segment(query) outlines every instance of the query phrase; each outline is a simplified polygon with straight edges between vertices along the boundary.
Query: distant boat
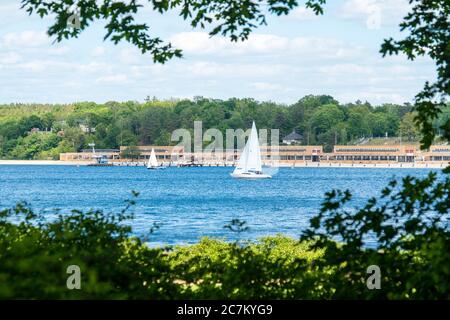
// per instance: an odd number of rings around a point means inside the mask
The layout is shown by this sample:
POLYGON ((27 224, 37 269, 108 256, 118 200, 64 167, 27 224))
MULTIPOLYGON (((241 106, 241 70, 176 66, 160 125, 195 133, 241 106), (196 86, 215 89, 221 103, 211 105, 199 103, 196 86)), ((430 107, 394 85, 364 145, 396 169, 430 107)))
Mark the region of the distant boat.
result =
POLYGON ((250 136, 243 150, 237 165, 233 173, 229 174, 234 178, 255 179, 259 179, 272 178, 271 176, 262 172, 262 165, 261 154, 258 137, 256 126, 254 120, 253 122, 250 136))
POLYGON ((150 157, 147 165, 147 169, 154 169, 152 170, 159 169, 164 169, 164 167, 158 165, 158 163, 154 149, 155 148, 152 148, 150 157))

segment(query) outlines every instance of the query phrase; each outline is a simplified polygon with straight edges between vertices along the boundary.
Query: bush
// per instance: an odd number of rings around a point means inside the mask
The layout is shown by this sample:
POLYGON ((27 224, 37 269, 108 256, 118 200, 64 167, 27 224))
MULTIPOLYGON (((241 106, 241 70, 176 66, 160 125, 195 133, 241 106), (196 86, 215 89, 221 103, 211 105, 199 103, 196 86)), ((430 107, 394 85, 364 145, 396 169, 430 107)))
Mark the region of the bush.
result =
MULTIPOLYGON (((435 173, 424 179, 405 177, 400 189, 394 180, 384 191, 381 200, 371 199, 365 207, 357 210, 348 210, 345 205, 352 198, 349 192, 334 191, 327 193, 319 214, 311 220, 311 227, 305 231, 300 241, 280 235, 263 238, 256 242, 243 241, 229 242, 217 239, 203 238, 197 244, 162 248, 151 248, 140 238, 131 235, 131 228, 124 223, 134 216, 128 212, 134 200, 129 201, 125 210, 115 214, 98 211, 73 211, 69 214, 57 214, 55 218, 47 220, 22 203, 11 209, 0 211, 0 298, 35 299, 300 299, 449 299, 450 235, 448 223, 450 211, 450 181, 448 177, 438 180, 435 173), (79 265, 83 282, 81 290, 68 290, 66 285, 68 265, 79 265), (367 284, 367 268, 374 265, 381 269, 381 289, 369 290, 367 284), (378 245, 372 247, 367 245, 368 236, 373 237, 378 245)), ((247 228, 243 222, 233 221, 227 228, 236 232, 244 232, 247 228)))
POLYGON ((450 216, 450 179, 447 175, 439 179, 435 173, 430 173, 427 178, 421 179, 408 176, 404 178, 400 187, 395 179, 383 190, 381 199, 371 198, 363 208, 353 211, 345 206, 352 196, 348 191, 343 192, 337 190, 327 193, 319 215, 311 219, 311 228, 304 233, 303 240, 314 240, 313 248, 325 249, 324 253, 317 262, 317 268, 335 267, 338 271, 331 273, 325 284, 325 289, 332 298, 401 299, 450 299, 450 234, 449 226, 450 216), (366 284, 367 268, 374 265, 381 269, 382 290, 368 290, 366 284), (376 247, 369 247, 367 243, 369 237, 373 237, 376 247))

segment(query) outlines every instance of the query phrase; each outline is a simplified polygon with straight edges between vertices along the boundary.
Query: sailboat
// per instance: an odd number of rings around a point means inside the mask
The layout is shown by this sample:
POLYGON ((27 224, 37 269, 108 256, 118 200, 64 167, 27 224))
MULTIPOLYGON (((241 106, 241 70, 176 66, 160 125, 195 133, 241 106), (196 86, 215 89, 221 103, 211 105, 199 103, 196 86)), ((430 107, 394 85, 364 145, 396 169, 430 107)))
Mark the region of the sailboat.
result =
POLYGON ((234 171, 230 175, 234 178, 259 179, 272 178, 271 176, 262 172, 262 166, 261 155, 258 137, 256 126, 254 120, 253 122, 251 132, 247 142, 243 150, 237 165, 234 171))
POLYGON ((164 167, 158 165, 157 159, 155 153, 154 148, 152 148, 150 157, 147 165, 147 169, 163 169, 164 167))

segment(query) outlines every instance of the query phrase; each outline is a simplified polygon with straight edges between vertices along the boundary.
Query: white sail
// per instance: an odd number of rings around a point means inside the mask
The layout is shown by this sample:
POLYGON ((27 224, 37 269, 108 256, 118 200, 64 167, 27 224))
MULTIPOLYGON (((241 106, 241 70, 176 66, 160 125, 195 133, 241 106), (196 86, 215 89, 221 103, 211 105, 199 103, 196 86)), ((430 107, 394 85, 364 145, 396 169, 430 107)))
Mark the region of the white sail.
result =
POLYGON ((260 149, 258 136, 255 123, 253 121, 251 133, 248 142, 248 154, 246 171, 249 172, 262 172, 261 154, 260 149))
POLYGON ((253 122, 251 132, 247 142, 243 150, 237 165, 232 175, 239 175, 243 173, 262 173, 262 168, 261 155, 258 136, 256 127, 255 122, 253 122))
POLYGON ((239 174, 246 171, 248 159, 248 141, 242 152, 236 167, 234 171, 235 174, 239 174))
POLYGON ((158 167, 158 164, 154 149, 152 148, 150 157, 148 163, 147 168, 153 168, 158 167))

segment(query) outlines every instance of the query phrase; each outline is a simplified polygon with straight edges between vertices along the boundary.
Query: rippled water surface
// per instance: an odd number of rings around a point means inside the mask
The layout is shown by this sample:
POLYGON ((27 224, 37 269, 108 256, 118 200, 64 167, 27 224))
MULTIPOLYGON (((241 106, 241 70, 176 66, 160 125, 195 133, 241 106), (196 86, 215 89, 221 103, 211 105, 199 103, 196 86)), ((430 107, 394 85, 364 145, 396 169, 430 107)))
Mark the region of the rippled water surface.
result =
POLYGON ((52 208, 61 208, 62 210, 99 208, 109 211, 118 211, 125 206, 124 200, 129 198, 132 190, 139 191, 140 195, 135 208, 136 217, 131 223, 136 234, 146 233, 155 221, 162 224, 159 230, 151 237, 155 243, 191 243, 203 236, 225 237, 232 240, 236 236, 223 227, 235 217, 246 221, 250 228, 243 237, 254 239, 262 236, 283 233, 297 237, 301 230, 308 226, 310 218, 318 211, 325 192, 333 188, 350 189, 354 195, 353 205, 362 205, 371 196, 379 195, 380 191, 387 181, 394 176, 398 178, 408 175, 425 176, 428 171, 423 169, 316 168, 282 168, 273 179, 252 181, 232 179, 229 175, 232 168, 215 167, 207 168, 168 168, 164 170, 151 171, 141 167, 86 167, 64 166, 0 166, 0 208, 9 207, 22 200, 29 202, 34 209, 43 209, 50 213, 52 208))

